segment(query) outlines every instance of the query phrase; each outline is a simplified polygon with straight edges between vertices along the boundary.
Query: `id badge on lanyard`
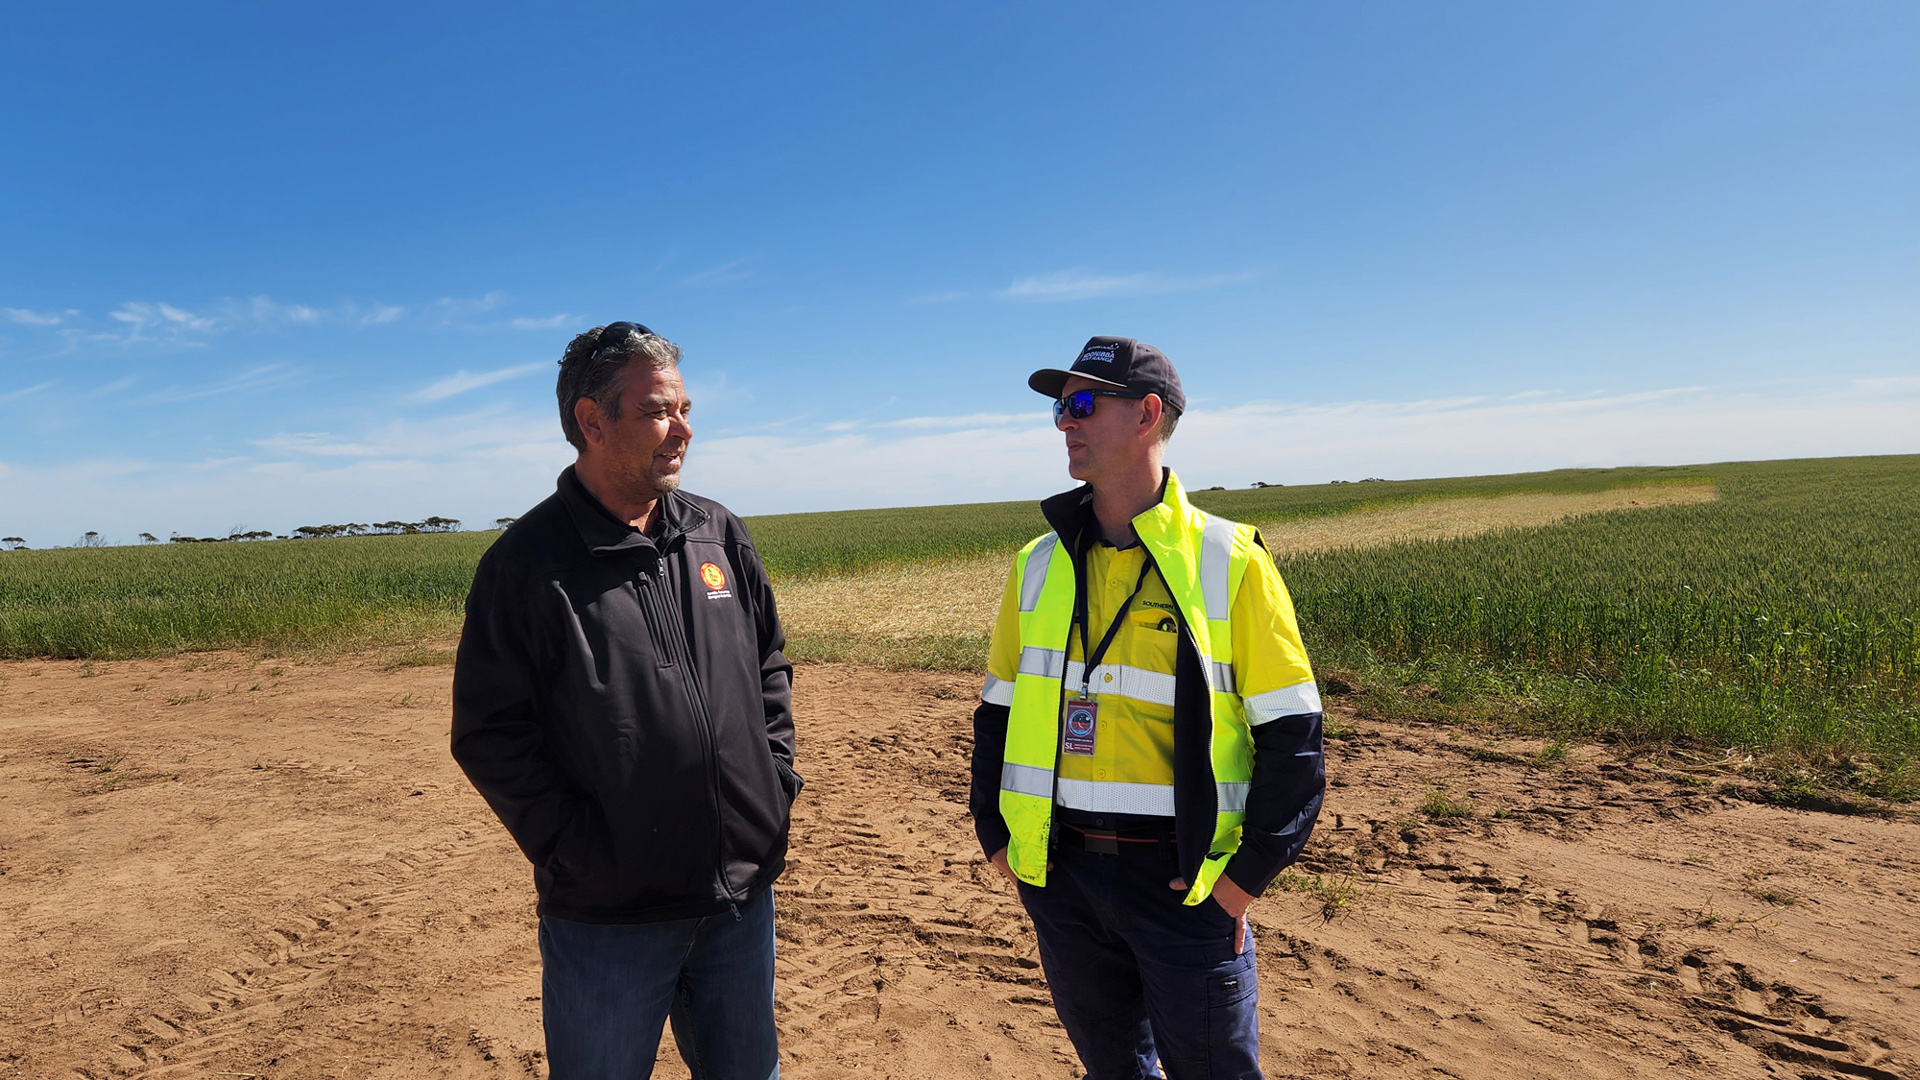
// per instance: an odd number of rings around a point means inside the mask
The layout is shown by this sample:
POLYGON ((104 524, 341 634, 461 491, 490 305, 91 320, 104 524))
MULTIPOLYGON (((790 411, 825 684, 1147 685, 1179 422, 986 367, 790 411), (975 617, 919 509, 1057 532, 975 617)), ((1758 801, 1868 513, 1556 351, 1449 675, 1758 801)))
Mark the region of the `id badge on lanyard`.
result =
POLYGON ((1089 684, 1094 672, 1124 623, 1128 609, 1141 592, 1152 562, 1143 555, 1143 565, 1133 590, 1121 605, 1108 629, 1096 648, 1088 650, 1087 643, 1084 581, 1076 580, 1077 596, 1075 624, 1080 630, 1083 661, 1081 682, 1077 697, 1069 697, 1064 708, 1062 730, 1062 753, 1080 756, 1093 756, 1096 752, 1099 704, 1089 696, 1089 684))
POLYGON ((1091 700, 1070 699, 1065 705, 1062 753, 1083 756, 1091 756, 1095 754, 1098 726, 1098 703, 1091 700))

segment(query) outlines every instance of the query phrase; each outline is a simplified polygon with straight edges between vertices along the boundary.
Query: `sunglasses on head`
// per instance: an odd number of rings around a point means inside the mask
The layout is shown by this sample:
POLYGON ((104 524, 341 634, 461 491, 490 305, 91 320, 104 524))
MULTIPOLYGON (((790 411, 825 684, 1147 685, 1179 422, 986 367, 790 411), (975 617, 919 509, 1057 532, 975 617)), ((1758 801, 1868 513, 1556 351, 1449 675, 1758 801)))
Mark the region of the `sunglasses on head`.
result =
POLYGON ((1056 423, 1067 416, 1080 421, 1093 415, 1098 397, 1112 397, 1135 400, 1145 398, 1144 394, 1123 391, 1082 389, 1062 396, 1053 402, 1053 415, 1056 423))
POLYGON ((599 336, 597 345, 590 359, 598 360, 603 351, 624 346, 632 335, 648 336, 653 332, 644 325, 626 321, 618 321, 604 326, 599 336))

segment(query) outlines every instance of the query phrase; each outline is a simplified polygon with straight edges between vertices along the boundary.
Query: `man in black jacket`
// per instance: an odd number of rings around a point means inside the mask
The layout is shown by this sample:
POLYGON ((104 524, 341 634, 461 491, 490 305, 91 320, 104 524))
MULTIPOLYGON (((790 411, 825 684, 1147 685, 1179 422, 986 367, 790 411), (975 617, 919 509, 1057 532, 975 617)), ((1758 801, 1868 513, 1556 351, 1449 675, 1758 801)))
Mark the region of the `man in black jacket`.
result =
POLYGON ((512 525, 481 560, 470 595, 454 678, 452 754, 534 866, 543 966, 543 1019, 553 1080, 649 1076, 666 1016, 694 1077, 760 1080, 778 1075, 773 1007, 772 883, 784 869, 790 806, 802 783, 795 772, 789 665, 767 575, 742 522, 718 503, 678 491, 681 464, 692 435, 678 347, 637 324, 618 322, 575 337, 562 358, 557 390, 562 428, 579 455, 551 496, 512 525))

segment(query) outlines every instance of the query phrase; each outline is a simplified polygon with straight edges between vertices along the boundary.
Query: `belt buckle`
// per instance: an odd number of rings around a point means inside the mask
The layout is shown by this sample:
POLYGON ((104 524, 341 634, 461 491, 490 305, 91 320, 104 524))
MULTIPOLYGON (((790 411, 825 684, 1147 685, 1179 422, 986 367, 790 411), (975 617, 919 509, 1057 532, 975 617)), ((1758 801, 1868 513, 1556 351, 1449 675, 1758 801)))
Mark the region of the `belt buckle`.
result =
POLYGON ((1107 855, 1119 855, 1119 840, 1116 832, 1102 832, 1091 830, 1081 830, 1084 838, 1086 850, 1092 853, 1107 855))

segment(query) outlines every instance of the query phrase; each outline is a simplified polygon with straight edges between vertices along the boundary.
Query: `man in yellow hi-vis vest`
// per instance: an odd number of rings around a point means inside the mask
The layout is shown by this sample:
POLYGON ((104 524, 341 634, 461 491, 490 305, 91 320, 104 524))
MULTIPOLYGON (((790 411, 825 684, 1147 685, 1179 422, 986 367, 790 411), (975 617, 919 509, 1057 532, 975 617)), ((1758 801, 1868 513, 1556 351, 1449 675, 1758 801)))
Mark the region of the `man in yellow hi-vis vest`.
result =
POLYGON ((1298 855, 1319 813, 1325 787, 1320 701, 1286 588, 1255 530, 1195 509, 1161 456, 1185 403, 1176 371, 1161 351, 1128 338, 1094 337, 1069 368, 1037 371, 1028 384, 1054 401, 1055 424, 1065 437, 1069 473, 1084 485, 1041 503, 1051 530, 1016 555, 1006 586, 975 726, 970 805, 984 853, 1012 881, 1033 921, 1055 1007, 1092 1080, 1129 1080, 1154 1075, 1156 1060, 1170 1079, 1258 1077, 1257 985, 1246 908, 1298 855))

